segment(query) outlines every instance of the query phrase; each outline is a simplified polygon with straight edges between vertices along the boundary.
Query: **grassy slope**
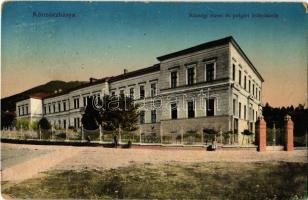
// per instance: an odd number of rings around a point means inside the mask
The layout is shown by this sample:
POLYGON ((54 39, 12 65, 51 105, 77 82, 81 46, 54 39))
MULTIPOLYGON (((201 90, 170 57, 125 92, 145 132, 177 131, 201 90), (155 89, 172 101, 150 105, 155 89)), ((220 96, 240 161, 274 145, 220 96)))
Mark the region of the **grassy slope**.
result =
POLYGON ((109 198, 168 199, 245 199, 289 199, 295 195, 300 196, 304 195, 307 182, 306 177, 306 165, 302 163, 269 162, 255 163, 232 163, 221 162, 217 163, 188 164, 180 163, 156 165, 132 165, 128 167, 107 170, 61 171, 50 172, 43 177, 25 181, 17 185, 11 185, 7 183, 2 184, 2 192, 13 197, 26 198, 61 198, 104 199, 109 198))

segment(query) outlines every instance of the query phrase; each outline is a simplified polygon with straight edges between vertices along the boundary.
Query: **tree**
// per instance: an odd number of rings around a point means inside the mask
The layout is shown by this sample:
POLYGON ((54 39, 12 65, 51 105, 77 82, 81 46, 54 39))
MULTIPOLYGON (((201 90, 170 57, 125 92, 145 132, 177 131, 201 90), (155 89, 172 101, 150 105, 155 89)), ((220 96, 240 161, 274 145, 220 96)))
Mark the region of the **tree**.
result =
POLYGON ((16 114, 13 112, 5 111, 7 112, 1 112, 1 129, 6 128, 12 127, 14 125, 13 123, 16 118, 16 114))
POLYGON ((122 95, 118 96, 114 96, 104 95, 103 99, 101 100, 97 98, 90 97, 87 102, 87 106, 84 113, 82 117, 82 122, 84 127, 89 130, 93 130, 97 129, 102 124, 104 128, 108 130, 115 130, 120 127, 124 130, 128 131, 132 131, 137 129, 138 115, 139 117, 138 111, 139 105, 135 104, 133 99, 122 95))
POLYGON ((47 119, 48 118, 42 117, 44 118, 41 118, 38 124, 39 124, 40 128, 45 129, 47 130, 51 128, 51 124, 50 123, 47 119))

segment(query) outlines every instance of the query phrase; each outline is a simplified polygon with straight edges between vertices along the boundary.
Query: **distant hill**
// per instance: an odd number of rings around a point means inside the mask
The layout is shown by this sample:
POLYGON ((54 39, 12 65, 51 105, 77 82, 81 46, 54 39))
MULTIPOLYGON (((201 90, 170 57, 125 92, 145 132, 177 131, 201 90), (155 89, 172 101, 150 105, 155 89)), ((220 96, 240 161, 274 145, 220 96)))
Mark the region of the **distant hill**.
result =
POLYGON ((44 93, 53 94, 54 92, 55 91, 61 89, 63 93, 64 92, 71 89, 79 86, 86 83, 87 82, 78 81, 74 81, 68 82, 56 80, 55 81, 51 81, 45 84, 34 87, 18 94, 8 97, 1 99, 1 112, 6 111, 15 111, 16 107, 15 108, 16 102, 17 102, 23 99, 27 98, 31 95, 37 93, 44 93))

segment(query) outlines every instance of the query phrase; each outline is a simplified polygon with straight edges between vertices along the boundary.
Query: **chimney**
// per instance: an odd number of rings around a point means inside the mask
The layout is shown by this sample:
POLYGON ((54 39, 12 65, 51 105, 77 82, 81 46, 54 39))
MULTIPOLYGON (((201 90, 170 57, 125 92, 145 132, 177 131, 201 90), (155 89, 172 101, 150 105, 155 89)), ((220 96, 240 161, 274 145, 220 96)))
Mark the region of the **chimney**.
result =
POLYGON ((124 69, 124 74, 127 74, 128 72, 128 70, 126 69, 124 69))

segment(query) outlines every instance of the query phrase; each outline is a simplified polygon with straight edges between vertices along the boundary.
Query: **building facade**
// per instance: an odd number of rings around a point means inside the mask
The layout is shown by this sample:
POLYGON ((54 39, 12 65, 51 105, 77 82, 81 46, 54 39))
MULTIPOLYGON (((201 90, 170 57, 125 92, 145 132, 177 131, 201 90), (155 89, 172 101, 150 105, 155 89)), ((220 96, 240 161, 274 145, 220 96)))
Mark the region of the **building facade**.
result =
POLYGON ((255 122, 262 113, 261 100, 263 78, 233 38, 227 37, 162 56, 157 58, 159 63, 150 67, 130 72, 125 71, 121 75, 99 79, 91 79, 88 83, 67 92, 40 98, 30 98, 16 103, 17 117, 35 120, 46 117, 53 125, 64 128, 71 126, 80 128, 82 113, 87 103, 87 97, 92 96, 102 97, 104 95, 118 95, 123 94, 134 98, 135 102, 140 105, 139 124, 141 130, 145 135, 154 132, 160 135, 176 133, 182 131, 210 129, 223 132, 231 131, 239 136, 235 139, 240 141, 241 133, 245 128, 255 132, 255 122))

